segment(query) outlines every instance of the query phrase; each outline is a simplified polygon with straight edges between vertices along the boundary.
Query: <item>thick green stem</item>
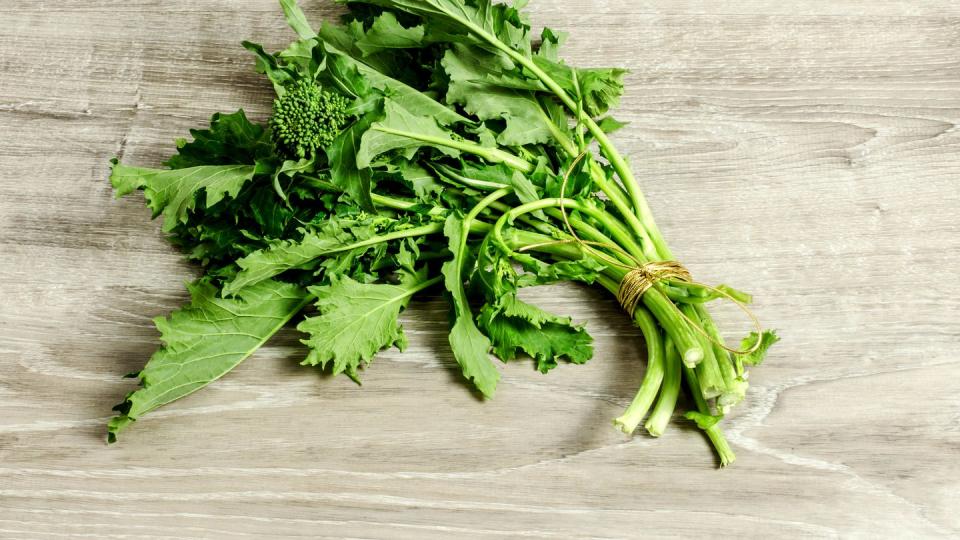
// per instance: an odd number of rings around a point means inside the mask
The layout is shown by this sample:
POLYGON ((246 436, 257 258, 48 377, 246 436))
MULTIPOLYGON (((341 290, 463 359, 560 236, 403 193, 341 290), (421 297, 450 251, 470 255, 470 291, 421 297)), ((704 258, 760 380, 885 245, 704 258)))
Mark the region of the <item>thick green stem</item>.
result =
POLYGON ((488 207, 492 206, 497 200, 513 192, 511 188, 502 188, 486 196, 472 208, 464 218, 463 222, 466 229, 469 229, 470 226, 481 212, 488 207))
MULTIPOLYGON (((669 336, 675 340, 685 363, 689 365, 695 365, 703 359, 704 353, 700 340, 680 313, 676 305, 663 294, 660 285, 656 284, 643 295, 643 303, 654 315, 669 336)), ((559 207, 560 199, 541 199, 515 208, 501 217, 494 226, 494 236, 501 244, 506 245, 502 236, 502 230, 505 224, 524 214, 548 208, 559 207)), ((574 200, 564 200, 563 205, 582 212, 595 219, 609 229, 617 241, 629 244, 632 240, 627 233, 618 227, 612 217, 574 200)), ((627 273, 627 269, 608 266, 604 273, 620 284, 627 273)), ((597 259, 602 264, 608 262, 597 259)))
MULTIPOLYGON (((717 453, 721 463, 721 468, 735 462, 736 456, 722 432, 718 424, 714 424, 704 429, 707 436, 717 453)), ((704 415, 712 415, 709 406, 704 398, 695 370, 688 367, 684 366, 683 370, 684 376, 688 386, 689 391, 695 403, 698 412, 704 415)))
MULTIPOLYGON (((603 245, 616 245, 613 240, 591 225, 575 217, 568 217, 570 224, 583 239, 603 245)), ((626 254, 616 249, 607 250, 600 246, 591 246, 591 250, 598 251, 611 258, 618 260, 623 266, 631 266, 636 263, 626 254)), ((546 209, 545 212, 551 216, 555 216, 559 215, 559 210, 555 209, 546 209)))
MULTIPOLYGON (((695 366, 703 360, 704 356, 703 347, 698 336, 681 314, 678 307, 664 293, 660 284, 655 284, 643 294, 642 302, 653 314, 669 337, 671 337, 680 353, 685 365, 695 366)), ((621 268, 609 267, 603 272, 619 284, 627 274, 627 270, 621 268)), ((612 294, 618 294, 614 290, 612 294)))
POLYGON ((593 181, 608 198, 643 244, 643 251, 646 258, 652 260, 663 260, 645 227, 631 210, 630 205, 616 183, 608 181, 603 171, 595 161, 591 160, 591 176, 593 181))
POLYGON ((584 204, 579 201, 571 199, 548 198, 524 204, 515 208, 502 216, 495 230, 501 230, 506 223, 514 220, 522 215, 550 208, 559 208, 562 202, 564 208, 579 211, 593 219, 607 229, 621 247, 634 250, 642 257, 641 253, 629 233, 611 216, 597 209, 584 204))
MULTIPOLYGON (((622 242, 621 248, 625 250, 632 257, 646 263, 642 249, 633 239, 625 227, 611 216, 588 207, 589 211, 583 213, 590 217, 601 215, 605 218, 601 225, 607 228, 616 238, 622 242)), ((588 231, 592 234, 599 231, 587 223, 568 214, 568 220, 574 229, 588 231)), ((563 220, 563 214, 558 206, 544 209, 545 213, 561 221, 563 220)), ((601 232, 592 240, 612 245, 616 245, 613 241, 601 232)), ((632 266, 636 263, 627 258, 627 264, 632 266)), ((584 206, 578 205, 571 209, 578 210, 584 206)), ((568 206, 565 201, 564 206, 565 210, 568 206)))
POLYGON ((668 336, 665 345, 664 374, 659 398, 653 410, 645 425, 645 429, 654 437, 658 437, 663 434, 675 410, 680 384, 682 363, 679 354, 668 336))
MULTIPOLYGON (((461 228, 460 241, 458 247, 454 254, 461 254, 465 251, 469 233, 474 225, 482 222, 476 222, 476 217, 486 208, 499 199, 509 194, 512 190, 508 188, 503 188, 488 195, 474 206, 464 218, 461 224, 461 228)), ((469 305, 456 302, 458 317, 472 317, 469 305)), ((462 264, 462 259, 456 269, 456 275, 452 281, 459 287, 463 287, 461 276, 463 271, 462 264)))
MULTIPOLYGON (((599 189, 607 196, 627 222, 631 229, 644 243, 644 253, 650 258, 658 260, 656 250, 650 251, 647 246, 652 247, 648 233, 631 209, 625 196, 615 182, 608 182, 606 176, 598 163, 591 158, 589 164, 591 177, 599 189)), ((554 124, 547 114, 542 105, 538 102, 538 108, 541 114, 542 119, 555 139, 571 159, 579 155, 580 151, 574 142, 554 124)))
POLYGON ((626 434, 632 434, 636 428, 643 420, 654 401, 660 388, 665 373, 664 362, 664 343, 658 327, 652 316, 644 309, 637 309, 634 314, 634 319, 643 334, 646 345, 647 355, 647 368, 641 385, 632 402, 623 414, 613 421, 615 426, 626 434))
MULTIPOLYGON (((725 382, 720 371, 719 365, 712 346, 702 335, 697 335, 698 340, 704 353, 704 359, 696 366, 696 370, 700 383, 704 398, 711 399, 719 396, 725 392, 726 388, 725 382)), ((694 322, 698 320, 697 314, 693 306, 689 304, 681 304, 680 309, 687 319, 694 322)))

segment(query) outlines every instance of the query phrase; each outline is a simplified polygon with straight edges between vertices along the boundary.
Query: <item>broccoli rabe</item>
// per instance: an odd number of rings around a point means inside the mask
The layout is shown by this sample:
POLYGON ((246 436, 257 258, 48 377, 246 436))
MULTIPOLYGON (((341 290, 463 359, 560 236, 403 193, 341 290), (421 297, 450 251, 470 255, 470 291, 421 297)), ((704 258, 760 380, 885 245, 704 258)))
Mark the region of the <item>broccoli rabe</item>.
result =
POLYGON ((285 93, 274 101, 270 125, 277 148, 288 157, 294 159, 301 159, 313 156, 317 150, 328 146, 348 121, 347 107, 348 103, 346 98, 334 92, 323 90, 319 85, 312 81, 301 79, 289 87, 285 93))

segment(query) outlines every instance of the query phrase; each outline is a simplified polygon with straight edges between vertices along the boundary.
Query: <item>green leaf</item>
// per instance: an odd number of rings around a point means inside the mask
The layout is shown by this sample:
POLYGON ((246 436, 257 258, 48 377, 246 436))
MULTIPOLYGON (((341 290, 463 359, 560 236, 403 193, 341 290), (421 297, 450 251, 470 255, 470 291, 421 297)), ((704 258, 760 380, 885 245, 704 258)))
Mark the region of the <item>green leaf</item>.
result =
MULTIPOLYGON (((251 197, 248 203, 251 216, 260 228, 260 234, 255 236, 257 240, 263 240, 282 237, 294 216, 294 211, 284 204, 282 200, 274 193, 264 188, 255 192, 251 197)), ((228 227, 228 230, 236 230, 236 226, 228 227)), ((220 223, 224 223, 221 219, 220 223)))
MULTIPOLYGON (((749 354, 735 355, 738 361, 744 364, 753 366, 760 365, 765 358, 770 347, 781 340, 774 330, 766 330, 759 336, 760 344, 756 350, 749 354)), ((751 332, 748 336, 743 339, 740 345, 740 350, 749 350, 757 343, 758 335, 756 332, 751 332)))
POLYGON ((567 34, 564 32, 557 32, 549 28, 544 28, 541 33, 541 43, 536 54, 551 61, 559 61, 559 48, 567 40, 567 34))
POLYGON ((553 32, 545 33, 546 49, 544 53, 533 56, 530 43, 529 25, 516 8, 503 4, 493 4, 488 0, 358 0, 358 3, 370 4, 419 15, 428 21, 426 40, 476 45, 498 55, 504 45, 533 60, 535 64, 557 82, 571 97, 582 96, 585 111, 591 116, 599 116, 618 103, 619 98, 623 91, 623 77, 627 70, 616 68, 574 69, 557 61, 556 48, 561 43, 561 37, 553 32), (574 73, 579 84, 574 84, 574 73))
POLYGON ((417 48, 423 46, 424 26, 421 25, 405 28, 400 24, 392 12, 386 12, 375 18, 370 29, 355 44, 365 57, 387 49, 396 49, 417 48))
POLYGON ((207 209, 227 197, 236 197, 244 185, 253 178, 257 167, 250 165, 201 166, 182 169, 164 170, 125 166, 114 160, 110 180, 116 191, 116 196, 120 197, 138 189, 144 189, 148 207, 153 210, 154 217, 164 214, 163 230, 168 232, 174 229, 178 223, 186 223, 188 219, 188 212, 195 207, 195 198, 201 191, 205 192, 205 201, 207 209))
POLYGON ((360 76, 364 78, 370 87, 374 88, 387 95, 404 109, 420 115, 434 118, 440 125, 448 125, 458 123, 472 123, 469 119, 464 117, 420 91, 382 73, 337 47, 331 39, 331 33, 340 27, 325 25, 321 32, 321 37, 325 42, 325 49, 328 54, 337 56, 344 67, 352 66, 360 76))
POLYGON ((574 141, 574 136, 573 131, 570 126, 570 120, 564 107, 557 99, 541 94, 539 101, 541 108, 553 126, 554 135, 557 139, 562 138, 570 141, 574 141))
POLYGON ((382 101, 382 93, 378 91, 371 91, 372 86, 367 77, 360 73, 357 63, 345 55, 335 54, 328 54, 325 58, 326 71, 321 74, 319 79, 323 84, 328 84, 340 89, 345 94, 355 97, 348 110, 350 114, 360 117, 371 111, 376 109, 378 104, 382 101))
POLYGON ((251 123, 242 109, 232 114, 216 113, 212 116, 209 129, 199 130, 189 130, 194 140, 189 142, 184 140, 178 141, 178 152, 163 164, 172 169, 178 169, 208 165, 249 164, 268 159, 273 155, 274 151, 269 133, 263 126, 251 123))
POLYGON ((592 357, 592 339, 582 327, 573 325, 570 319, 552 314, 519 299, 517 293, 521 280, 504 253, 497 249, 493 235, 489 233, 480 246, 477 264, 472 281, 476 288, 483 293, 486 300, 478 319, 479 326, 492 342, 494 353, 504 361, 513 360, 521 351, 536 360, 538 369, 544 373, 555 367, 562 357, 574 363, 584 363, 592 357))
POLYGON ((296 0, 279 0, 284 13, 285 17, 288 24, 297 34, 302 39, 309 39, 315 37, 316 33, 312 28, 303 12, 297 4, 296 0))
POLYGON ((623 77, 629 72, 625 69, 617 68, 590 68, 588 69, 578 69, 578 78, 581 88, 586 112, 592 116, 598 116, 604 114, 610 109, 616 107, 619 103, 619 99, 624 90, 623 77))
POLYGON ((429 171, 419 164, 404 160, 399 163, 399 171, 404 181, 408 183, 410 187, 419 200, 424 202, 433 201, 438 194, 442 191, 443 187, 429 171))
POLYGON ((429 280, 419 276, 398 285, 361 283, 346 277, 332 277, 330 285, 310 287, 309 291, 317 297, 316 305, 320 315, 307 318, 297 326, 299 330, 310 335, 309 339, 301 341, 312 349, 302 364, 326 367, 331 361, 333 375, 345 372, 352 378, 356 380, 358 368, 369 363, 375 354, 382 349, 396 345, 401 351, 405 348, 406 340, 398 320, 399 315, 414 294, 438 282, 437 278, 429 280))
POLYGON ((549 284, 561 281, 577 281, 592 284, 605 267, 594 258, 588 257, 578 260, 566 260, 553 263, 548 263, 526 252, 524 253, 515 253, 513 257, 527 272, 518 277, 516 284, 520 287, 549 284))
POLYGON ((284 96, 286 84, 287 85, 294 81, 294 73, 280 66, 276 57, 267 53, 260 44, 244 41, 242 46, 256 55, 256 71, 266 75, 273 85, 277 96, 284 96))
POLYGON ((274 171, 273 180, 274 187, 277 194, 283 201, 287 201, 287 197, 281 185, 281 176, 288 176, 292 177, 300 173, 312 173, 314 170, 314 164, 315 158, 303 158, 298 161, 286 160, 274 171))
POLYGON ((370 4, 419 15, 428 20, 432 39, 436 41, 460 41, 481 44, 486 43, 476 35, 480 32, 496 37, 511 47, 529 54, 531 49, 528 25, 518 10, 522 3, 518 3, 516 7, 503 4, 493 4, 488 0, 361 0, 357 3, 370 4))
POLYGON ((361 169, 368 168, 377 156, 395 150, 402 150, 405 157, 409 160, 422 147, 432 147, 451 157, 459 157, 459 151, 443 144, 454 141, 450 132, 440 127, 434 118, 423 116, 418 116, 407 110, 391 99, 386 99, 384 105, 384 118, 380 121, 372 124, 362 137, 356 157, 357 166, 361 169))
POLYGON ((606 116, 601 119, 598 124, 602 131, 607 134, 610 134, 619 130, 625 127, 630 123, 626 122, 622 122, 616 119, 611 116, 606 116))
POLYGON ((444 233, 448 239, 453 258, 442 265, 445 286, 450 296, 453 306, 453 323, 449 336, 449 342, 455 357, 466 379, 472 381, 484 396, 493 397, 500 375, 489 357, 492 342, 476 327, 464 287, 463 268, 469 257, 463 219, 451 213, 445 224, 444 233))
POLYGON ((108 423, 108 440, 113 443, 120 431, 149 411, 187 395, 217 380, 252 354, 308 303, 307 292, 293 285, 272 281, 266 281, 241 292, 236 299, 217 298, 215 286, 205 279, 188 286, 192 298, 190 304, 174 312, 167 318, 158 318, 154 321, 161 334, 162 345, 139 374, 141 388, 127 395, 125 401, 114 408, 119 414, 108 423))
POLYGON ((223 286, 224 295, 233 295, 250 286, 280 274, 285 271, 301 267, 320 257, 351 250, 357 242, 371 238, 375 231, 373 224, 369 221, 345 220, 329 219, 318 230, 306 232, 300 241, 285 240, 275 243, 268 248, 256 251, 238 260, 237 264, 241 271, 223 286))
POLYGON ((286 62, 288 66, 294 66, 301 77, 309 79, 315 79, 318 73, 326 67, 324 60, 321 56, 316 55, 317 49, 319 42, 316 38, 297 40, 292 43, 284 50, 278 53, 277 56, 286 62))
POLYGON ((331 168, 331 182, 346 193, 364 210, 372 211, 374 207, 371 196, 371 183, 372 173, 368 167, 358 167, 358 154, 361 138, 369 129, 374 119, 375 114, 367 114, 337 136, 329 147, 325 149, 331 168))
POLYGON ((487 304, 481 310, 479 319, 480 327, 493 343, 493 350, 502 360, 507 361, 514 359, 520 351, 535 359, 539 370, 544 373, 557 366, 558 361, 564 358, 576 364, 583 364, 592 357, 592 339, 583 327, 573 325, 569 318, 556 316, 513 297, 506 302, 509 307, 500 308, 487 304))
POLYGON ((489 77, 497 74, 502 70, 514 69, 513 63, 502 54, 488 52, 476 47, 456 44, 445 53, 441 62, 451 81, 446 95, 447 102, 462 104, 466 111, 477 116, 481 120, 502 119, 507 123, 505 128, 496 138, 501 145, 514 146, 549 142, 552 136, 548 124, 549 120, 530 91, 496 85, 485 81, 489 77))
POLYGON ((605 114, 608 110, 617 106, 624 89, 623 80, 628 71, 620 68, 574 68, 558 62, 549 60, 540 56, 533 56, 534 62, 566 91, 570 96, 575 98, 578 94, 582 96, 584 110, 590 116, 595 117, 605 114), (576 72, 576 81, 573 80, 576 72))
MULTIPOLYGON (((514 193, 522 203, 530 203, 541 199, 542 195, 538 191, 537 187, 533 184, 527 176, 514 169, 511 174, 509 183, 514 189, 514 193)), ((544 217, 543 211, 536 211, 531 214, 537 217, 544 217)))

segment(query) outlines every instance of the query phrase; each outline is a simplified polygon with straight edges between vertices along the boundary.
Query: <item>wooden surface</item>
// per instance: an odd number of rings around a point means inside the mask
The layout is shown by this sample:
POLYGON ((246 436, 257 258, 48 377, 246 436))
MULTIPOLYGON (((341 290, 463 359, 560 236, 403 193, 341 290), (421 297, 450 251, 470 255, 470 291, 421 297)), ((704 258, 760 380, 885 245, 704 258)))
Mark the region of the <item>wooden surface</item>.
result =
MULTIPOLYGON (((166 243, 138 196, 114 202, 107 181, 109 158, 121 153, 127 163, 154 166, 173 150, 172 141, 219 110, 244 109, 264 120, 272 92, 238 42, 247 38, 278 49, 292 39, 273 0, 45 0, 23 3, 0 4, 0 483, 0 537, 194 538, 295 536, 341 538, 634 538, 639 536, 944 537, 960 535, 960 303, 957 299, 960 250, 960 5, 951 0, 534 1, 533 19, 572 33, 566 55, 575 64, 629 66, 628 92, 619 116, 633 123, 615 138, 631 159, 663 229, 681 259, 703 280, 728 283, 756 293, 758 315, 784 337, 764 366, 753 371, 749 399, 725 424, 740 461, 720 472, 702 435, 679 418, 661 440, 620 435, 610 425, 635 392, 643 372, 638 336, 608 297, 578 288, 538 291, 538 302, 587 322, 599 352, 587 366, 564 366, 544 377, 525 362, 507 365, 497 399, 481 404, 460 383, 445 341, 445 307, 434 300, 415 304, 404 320, 412 343, 407 353, 384 352, 365 374, 363 388, 296 365, 304 352, 289 331, 219 383, 140 421, 114 446, 103 445, 104 425, 112 406, 133 384, 120 376, 140 368, 158 342, 150 319, 180 306, 193 271, 166 243)), ((330 1, 304 3, 313 21, 334 15, 330 1)), ((726 310, 725 327, 734 331, 745 323, 726 310)))

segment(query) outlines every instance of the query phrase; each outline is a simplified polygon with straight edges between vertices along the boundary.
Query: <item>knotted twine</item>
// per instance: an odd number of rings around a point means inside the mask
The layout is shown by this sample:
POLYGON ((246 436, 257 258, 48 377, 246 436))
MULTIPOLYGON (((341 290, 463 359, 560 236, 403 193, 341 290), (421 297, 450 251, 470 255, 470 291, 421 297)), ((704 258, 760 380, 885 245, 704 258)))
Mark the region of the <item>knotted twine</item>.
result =
POLYGON ((560 244, 575 243, 612 265, 628 270, 618 286, 617 299, 626 312, 632 316, 645 294, 659 282, 674 280, 705 288, 731 301, 750 318, 756 330, 757 338, 747 350, 739 350, 731 348, 709 334, 680 309, 679 314, 701 335, 713 344, 733 354, 742 355, 754 353, 761 345, 762 326, 753 312, 742 302, 723 289, 694 281, 688 269, 677 261, 641 261, 616 244, 583 240, 579 237, 569 221, 564 204, 565 192, 570 176, 579 163, 589 154, 589 150, 585 150, 574 159, 564 175, 559 196, 559 209, 567 231, 573 240, 561 240, 526 247, 531 249, 551 244, 560 244), (634 265, 626 265, 606 254, 592 247, 597 246, 615 251, 632 261, 634 265))
POLYGON ((633 268, 625 275, 619 285, 617 296, 618 301, 628 313, 632 314, 645 293, 658 281, 670 279, 674 279, 686 282, 693 282, 692 277, 689 271, 681 264, 675 261, 659 261, 657 262, 650 262, 633 268))

